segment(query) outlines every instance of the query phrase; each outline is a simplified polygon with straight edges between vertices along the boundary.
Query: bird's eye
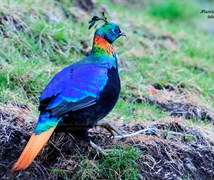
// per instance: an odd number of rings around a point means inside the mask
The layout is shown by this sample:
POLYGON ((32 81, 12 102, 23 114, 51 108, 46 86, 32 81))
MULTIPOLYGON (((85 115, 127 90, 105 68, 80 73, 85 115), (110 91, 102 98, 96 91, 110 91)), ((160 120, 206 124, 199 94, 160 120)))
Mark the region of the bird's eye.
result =
POLYGON ((116 32, 114 33, 120 33, 120 29, 118 28, 117 27, 114 31, 116 32))

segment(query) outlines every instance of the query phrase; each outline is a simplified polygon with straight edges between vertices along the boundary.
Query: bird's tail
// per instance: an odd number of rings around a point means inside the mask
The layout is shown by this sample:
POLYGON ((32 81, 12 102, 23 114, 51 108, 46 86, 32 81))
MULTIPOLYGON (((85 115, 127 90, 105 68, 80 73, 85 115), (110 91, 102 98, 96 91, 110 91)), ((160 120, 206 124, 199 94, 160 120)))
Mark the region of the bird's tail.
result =
POLYGON ((14 171, 23 170, 27 168, 32 162, 37 155, 42 149, 46 144, 48 140, 54 131, 55 127, 51 127, 48 131, 44 132, 40 133, 42 134, 35 134, 34 132, 30 139, 22 153, 14 167, 13 166, 12 173, 16 172, 14 171))

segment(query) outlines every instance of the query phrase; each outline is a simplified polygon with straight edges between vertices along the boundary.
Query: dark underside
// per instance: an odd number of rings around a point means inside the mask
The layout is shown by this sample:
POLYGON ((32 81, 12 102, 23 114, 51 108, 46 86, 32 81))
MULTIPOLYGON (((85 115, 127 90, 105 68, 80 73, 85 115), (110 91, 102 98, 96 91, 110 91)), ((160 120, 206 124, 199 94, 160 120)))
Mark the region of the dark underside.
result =
POLYGON ((97 101, 94 105, 79 110, 73 111, 67 114, 63 117, 63 121, 61 121, 58 125, 56 129, 56 131, 69 132, 79 132, 80 134, 90 128, 94 126, 97 122, 103 118, 112 110, 116 103, 118 99, 120 91, 120 81, 118 71, 114 67, 108 70, 108 80, 106 85, 100 95, 97 101))

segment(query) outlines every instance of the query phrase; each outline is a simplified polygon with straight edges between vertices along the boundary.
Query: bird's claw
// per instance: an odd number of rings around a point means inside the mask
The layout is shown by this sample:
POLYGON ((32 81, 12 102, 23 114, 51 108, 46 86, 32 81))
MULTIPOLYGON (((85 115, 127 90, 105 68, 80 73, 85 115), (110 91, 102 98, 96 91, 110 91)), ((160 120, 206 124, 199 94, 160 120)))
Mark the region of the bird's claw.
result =
POLYGON ((114 125, 107 121, 105 122, 101 122, 97 123, 96 128, 98 126, 104 128, 109 132, 111 133, 111 136, 114 136, 114 132, 113 134, 114 131, 117 135, 122 135, 120 136, 124 135, 122 133, 117 126, 114 125))

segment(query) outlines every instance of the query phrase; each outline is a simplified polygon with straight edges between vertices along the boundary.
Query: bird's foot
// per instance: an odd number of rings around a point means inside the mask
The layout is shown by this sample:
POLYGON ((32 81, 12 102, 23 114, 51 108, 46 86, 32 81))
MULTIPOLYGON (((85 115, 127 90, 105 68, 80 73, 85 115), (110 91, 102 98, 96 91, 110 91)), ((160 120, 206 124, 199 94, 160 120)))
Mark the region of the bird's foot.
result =
POLYGON ((110 132, 112 136, 114 136, 114 132, 113 134, 114 131, 117 135, 119 135, 123 136, 123 134, 119 129, 118 127, 114 125, 107 121, 105 122, 99 122, 96 124, 96 128, 98 126, 104 128, 109 132, 110 132))
POLYGON ((110 149, 103 149, 99 146, 94 143, 90 140, 90 146, 98 152, 101 153, 101 154, 107 156, 105 155, 109 155, 107 154, 113 150, 110 149))

